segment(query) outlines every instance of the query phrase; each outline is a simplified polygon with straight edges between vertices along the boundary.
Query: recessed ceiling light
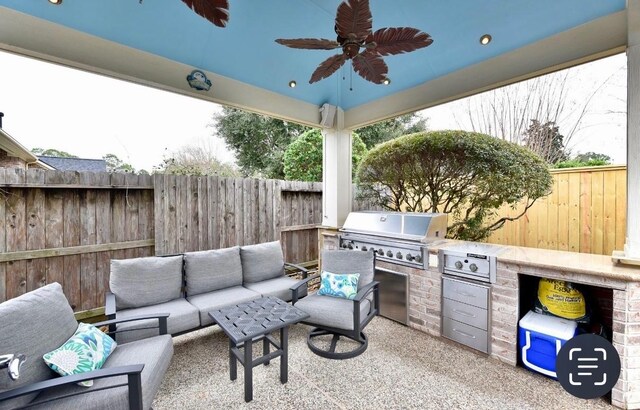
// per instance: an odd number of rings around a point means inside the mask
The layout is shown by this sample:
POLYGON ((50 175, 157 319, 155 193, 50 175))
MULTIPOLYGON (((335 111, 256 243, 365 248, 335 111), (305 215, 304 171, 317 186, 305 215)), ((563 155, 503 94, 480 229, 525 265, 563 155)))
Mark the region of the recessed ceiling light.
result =
POLYGON ((382 83, 385 85, 389 85, 391 82, 392 81, 388 78, 385 78, 382 83))
POLYGON ((295 88, 297 86, 297 82, 293 80, 288 83, 288 84, 290 88, 295 88))
POLYGON ((64 0, 48 0, 51 4, 55 5, 59 5, 63 3, 61 2, 64 0))
POLYGON ((485 34, 480 37, 480 42, 482 45, 486 45, 490 43, 492 39, 492 36, 488 34, 485 34))

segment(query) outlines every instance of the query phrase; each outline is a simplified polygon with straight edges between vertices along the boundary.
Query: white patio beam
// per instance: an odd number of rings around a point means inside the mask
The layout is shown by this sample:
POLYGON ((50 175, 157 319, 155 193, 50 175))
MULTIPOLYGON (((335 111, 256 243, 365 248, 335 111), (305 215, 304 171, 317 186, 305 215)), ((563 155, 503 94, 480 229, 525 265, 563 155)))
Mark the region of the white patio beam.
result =
POLYGON ((336 115, 336 120, 334 128, 323 130, 323 216, 322 225, 337 228, 342 226, 348 214, 351 210, 352 198, 352 139, 351 130, 344 129, 344 111, 338 108, 336 115))
POLYGON ((628 68, 627 91, 627 206, 626 237, 624 252, 614 251, 613 259, 625 263, 640 264, 640 0, 627 0, 627 64, 628 68))

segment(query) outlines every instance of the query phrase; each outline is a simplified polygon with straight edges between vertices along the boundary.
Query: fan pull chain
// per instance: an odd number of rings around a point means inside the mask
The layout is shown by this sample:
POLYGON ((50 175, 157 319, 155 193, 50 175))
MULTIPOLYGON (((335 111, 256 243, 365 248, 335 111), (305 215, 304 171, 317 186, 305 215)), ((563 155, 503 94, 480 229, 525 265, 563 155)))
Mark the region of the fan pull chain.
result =
POLYGON ((353 72, 354 71, 350 70, 350 91, 353 91, 353 72))

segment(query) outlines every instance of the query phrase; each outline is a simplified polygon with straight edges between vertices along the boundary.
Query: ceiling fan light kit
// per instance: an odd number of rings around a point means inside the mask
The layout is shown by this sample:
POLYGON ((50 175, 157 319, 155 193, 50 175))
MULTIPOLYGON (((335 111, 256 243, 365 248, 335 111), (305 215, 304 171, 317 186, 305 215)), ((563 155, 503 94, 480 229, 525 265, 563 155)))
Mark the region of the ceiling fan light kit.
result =
POLYGON ((337 40, 308 38, 290 39, 275 39, 277 43, 291 48, 325 50, 342 49, 342 53, 330 57, 320 64, 311 76, 309 83, 314 83, 330 76, 340 69, 347 60, 351 60, 354 71, 364 79, 375 84, 382 84, 389 85, 391 81, 387 76, 389 68, 381 57, 411 52, 430 45, 434 42, 430 35, 414 28, 408 27, 384 28, 372 32, 372 16, 368 0, 346 0, 338 6, 334 29, 337 35, 337 40))

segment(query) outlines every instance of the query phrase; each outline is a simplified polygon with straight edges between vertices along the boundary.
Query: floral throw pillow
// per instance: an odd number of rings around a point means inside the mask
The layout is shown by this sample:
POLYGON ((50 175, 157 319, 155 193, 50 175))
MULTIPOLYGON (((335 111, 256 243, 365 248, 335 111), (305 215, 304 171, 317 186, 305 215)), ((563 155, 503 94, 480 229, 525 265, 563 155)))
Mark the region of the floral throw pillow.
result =
MULTIPOLYGON (((63 376, 87 372, 99 369, 102 367, 108 357, 117 346, 116 342, 109 336, 90 324, 80 323, 74 335, 60 347, 44 355, 43 358, 46 364, 53 370, 63 376)), ((87 381, 77 383, 82 386, 89 387, 93 385, 93 380, 87 381)))
POLYGON ((354 300, 358 290, 358 282, 360 274, 359 273, 349 274, 336 274, 322 270, 321 275, 321 285, 317 295, 324 295, 354 300))

